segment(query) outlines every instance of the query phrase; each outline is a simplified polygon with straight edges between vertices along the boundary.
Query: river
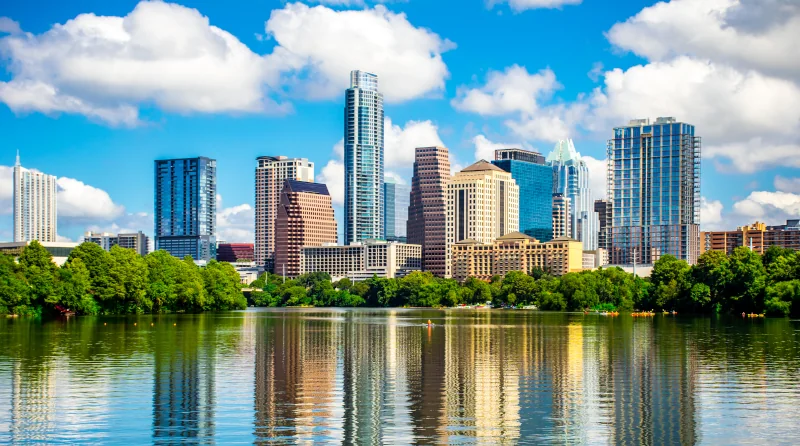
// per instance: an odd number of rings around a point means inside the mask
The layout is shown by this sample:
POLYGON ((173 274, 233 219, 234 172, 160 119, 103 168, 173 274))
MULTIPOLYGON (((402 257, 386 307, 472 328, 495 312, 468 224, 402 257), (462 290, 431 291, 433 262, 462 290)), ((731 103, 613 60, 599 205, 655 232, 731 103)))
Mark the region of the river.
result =
POLYGON ((293 442, 384 444, 434 443, 663 444, 800 444, 800 322, 775 319, 708 318, 656 315, 648 318, 498 310, 251 309, 247 311, 212 314, 72 318, 60 320, 0 319, 0 442, 214 443, 293 442))

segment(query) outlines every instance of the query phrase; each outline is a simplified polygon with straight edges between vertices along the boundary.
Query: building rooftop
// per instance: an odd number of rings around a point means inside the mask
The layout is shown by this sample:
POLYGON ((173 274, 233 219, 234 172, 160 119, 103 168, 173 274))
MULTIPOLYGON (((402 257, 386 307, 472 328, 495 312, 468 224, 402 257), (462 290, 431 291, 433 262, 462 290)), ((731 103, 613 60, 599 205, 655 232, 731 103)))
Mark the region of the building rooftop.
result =
POLYGON ((485 160, 481 160, 463 169, 461 172, 468 172, 489 171, 494 171, 505 172, 504 170, 490 163, 485 160))
POLYGON ((295 180, 287 179, 285 183, 285 187, 288 187, 290 191, 295 192, 302 193, 310 193, 322 195, 329 195, 329 193, 326 185, 322 183, 315 183, 295 180))
POLYGON ((499 240, 536 240, 535 238, 523 233, 519 232, 511 232, 500 237, 496 239, 499 240))

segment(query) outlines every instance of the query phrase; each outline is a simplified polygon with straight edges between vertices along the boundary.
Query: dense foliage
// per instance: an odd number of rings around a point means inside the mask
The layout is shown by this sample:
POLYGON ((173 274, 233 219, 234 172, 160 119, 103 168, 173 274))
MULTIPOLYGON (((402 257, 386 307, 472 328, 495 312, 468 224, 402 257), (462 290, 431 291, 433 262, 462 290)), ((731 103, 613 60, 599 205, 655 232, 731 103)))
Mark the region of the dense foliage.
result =
POLYGON ((539 269, 530 273, 514 272, 487 282, 471 278, 460 284, 454 280, 437 278, 428 273, 416 272, 399 279, 373 278, 363 282, 355 282, 345 279, 333 283, 326 273, 307 274, 284 282, 278 275, 266 274, 253 283, 252 304, 259 306, 359 306, 382 307, 411 306, 432 307, 482 304, 489 302, 496 306, 534 304, 545 310, 570 310, 597 309, 630 311, 635 309, 652 310, 671 310, 690 313, 763 313, 779 316, 800 316, 800 255, 792 250, 772 247, 762 256, 744 247, 736 249, 730 256, 720 252, 706 252, 701 256, 697 265, 690 266, 670 255, 665 255, 655 264, 650 278, 642 279, 615 267, 569 274, 554 278, 539 269))
POLYGON ((0 254, 0 313, 25 314, 55 313, 61 310, 69 310, 79 314, 119 314, 244 309, 247 301, 241 291, 239 275, 230 264, 211 261, 203 268, 197 267, 190 258, 178 259, 163 251, 157 251, 143 257, 132 250, 114 246, 109 253, 94 243, 83 243, 73 250, 64 266, 60 267, 53 263, 51 254, 38 242, 32 242, 23 251, 16 262, 12 257, 0 254))

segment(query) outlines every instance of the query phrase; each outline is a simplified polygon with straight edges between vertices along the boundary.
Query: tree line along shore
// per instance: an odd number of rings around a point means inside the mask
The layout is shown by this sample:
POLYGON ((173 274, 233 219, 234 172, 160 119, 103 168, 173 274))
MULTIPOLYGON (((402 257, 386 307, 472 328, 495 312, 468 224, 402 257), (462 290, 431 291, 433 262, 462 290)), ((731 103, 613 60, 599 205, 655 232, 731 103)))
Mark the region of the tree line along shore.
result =
POLYGON ((550 276, 546 271, 514 272, 487 282, 472 278, 463 282, 435 277, 429 273, 415 272, 398 279, 375 278, 355 283, 346 278, 333 282, 327 273, 313 273, 286 280, 275 274, 264 274, 251 284, 249 298, 244 297, 238 274, 230 263, 211 261, 201 269, 189 258, 179 260, 160 250, 143 257, 128 249, 113 247, 109 253, 93 243, 83 243, 72 252, 64 266, 58 268, 42 245, 34 242, 25 248, 17 261, 9 256, 0 256, 0 312, 24 315, 57 314, 66 310, 80 315, 218 311, 243 309, 248 305, 268 307, 312 306, 317 307, 446 307, 492 303, 495 307, 533 305, 543 310, 562 311, 594 310, 632 312, 638 309, 699 314, 765 314, 769 316, 800 316, 800 256, 796 251, 773 246, 761 255, 745 247, 736 248, 731 255, 714 251, 705 252, 694 266, 667 254, 654 263, 650 278, 640 278, 614 267, 571 273, 558 277, 550 276))

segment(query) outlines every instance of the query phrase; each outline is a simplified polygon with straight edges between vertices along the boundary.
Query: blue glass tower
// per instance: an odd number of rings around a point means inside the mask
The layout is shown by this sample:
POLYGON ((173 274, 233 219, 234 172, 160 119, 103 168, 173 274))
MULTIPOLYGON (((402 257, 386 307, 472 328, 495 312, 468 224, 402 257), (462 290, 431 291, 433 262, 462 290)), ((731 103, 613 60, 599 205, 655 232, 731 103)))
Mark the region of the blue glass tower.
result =
POLYGON ((568 236, 582 242, 584 250, 597 250, 598 224, 598 218, 594 210, 590 186, 589 171, 585 162, 575 148, 573 141, 569 140, 560 140, 547 158, 547 162, 553 169, 555 177, 554 182, 554 193, 561 194, 570 201, 569 226, 570 230, 568 236))
POLYGON ((376 75, 356 70, 351 72, 351 87, 346 90, 345 99, 344 155, 345 171, 344 234, 346 244, 369 239, 381 239, 384 235, 384 118, 382 94, 378 90, 378 79, 376 75))
POLYGON ((188 255, 197 261, 207 261, 216 258, 216 240, 215 236, 216 222, 216 161, 205 157, 162 160, 155 160, 155 198, 154 202, 155 230, 155 250, 163 249, 176 257, 182 258, 188 255))
POLYGON ((516 149, 503 149, 495 151, 496 160, 491 162, 505 171, 509 172, 519 188, 519 231, 537 239, 542 242, 553 240, 553 169, 545 164, 545 159, 540 153, 516 149))
POLYGON ((695 126, 670 118, 658 118, 652 125, 649 119, 632 120, 627 126, 614 128, 614 138, 608 141, 607 151, 608 161, 608 194, 612 209, 610 259, 612 264, 652 264, 665 254, 671 254, 692 264, 696 263, 699 256, 700 235, 699 230, 700 190, 700 138, 695 136, 695 126))
POLYGON ((385 230, 384 239, 390 241, 395 241, 406 242, 407 238, 407 232, 408 210, 410 202, 410 193, 411 189, 409 185, 398 184, 390 180, 384 183, 384 193, 385 205, 384 220, 385 230))

